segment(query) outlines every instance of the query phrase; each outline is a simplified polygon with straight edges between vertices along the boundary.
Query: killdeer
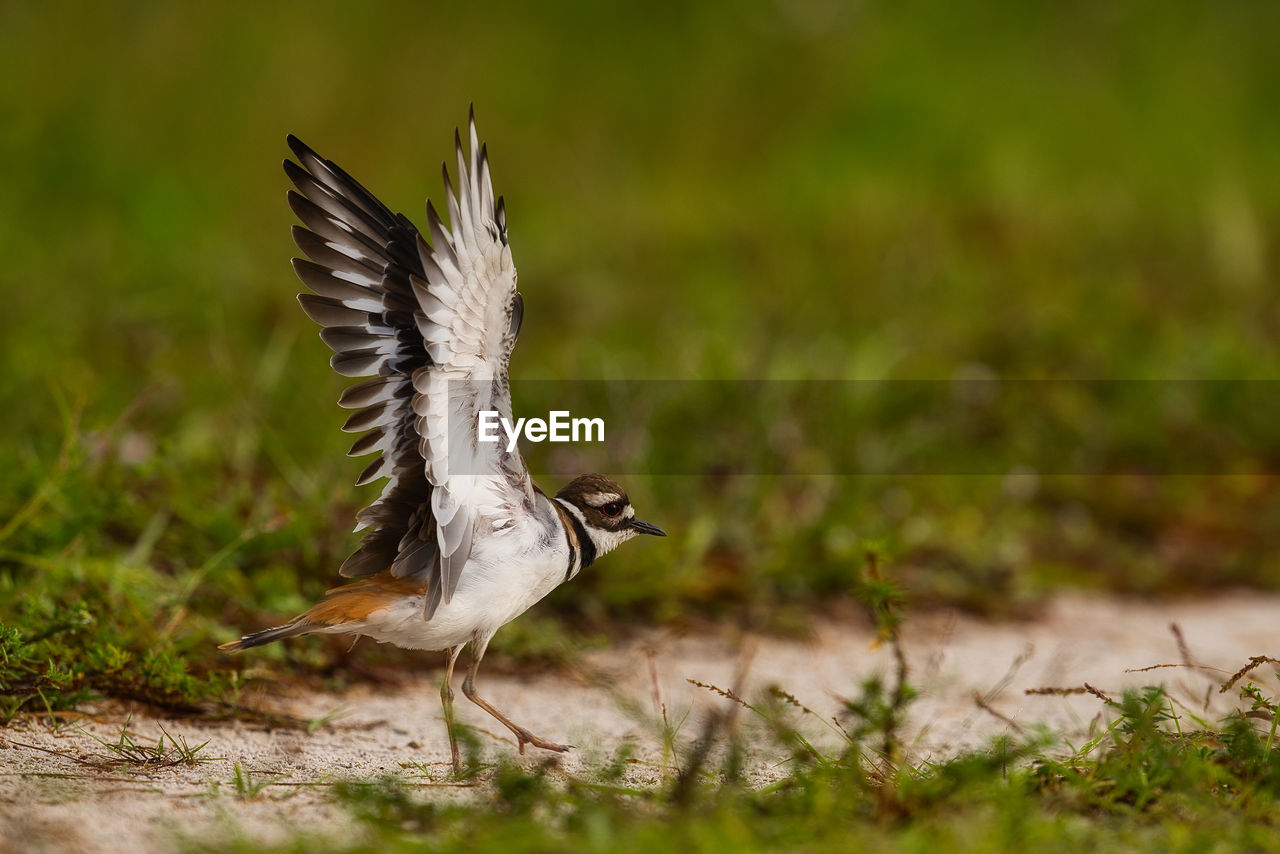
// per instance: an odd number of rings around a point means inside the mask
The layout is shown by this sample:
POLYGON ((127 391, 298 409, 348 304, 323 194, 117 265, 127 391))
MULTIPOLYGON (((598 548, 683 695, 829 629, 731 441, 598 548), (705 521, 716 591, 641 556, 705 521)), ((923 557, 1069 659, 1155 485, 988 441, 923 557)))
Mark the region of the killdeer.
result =
POLYGON ((332 367, 344 377, 376 377, 347 388, 338 404, 356 411, 342 427, 348 432, 368 431, 354 443, 349 455, 380 454, 360 475, 357 485, 389 477, 377 500, 357 514, 357 530, 368 529, 359 549, 344 562, 338 573, 357 580, 329 591, 321 602, 282 625, 221 645, 232 652, 307 633, 349 633, 411 649, 445 651, 445 671, 441 695, 454 769, 459 767, 451 682, 455 663, 465 644, 471 643, 471 660, 462 693, 512 731, 522 753, 526 744, 561 753, 571 748, 542 738, 519 726, 476 692, 477 668, 495 631, 620 544, 640 534, 666 535, 659 527, 638 519, 623 488, 603 474, 579 475, 551 498, 534 483, 518 450, 476 440, 477 414, 487 411, 512 419, 508 364, 525 309, 508 244, 504 201, 493 193, 486 147, 479 144, 472 110, 469 123, 469 157, 456 131, 457 191, 443 167, 449 227, 427 201, 429 243, 403 214, 394 214, 346 172, 290 135, 287 142, 298 161, 284 160, 285 171, 297 189, 288 193, 289 205, 305 226, 293 226, 293 239, 309 260, 293 259, 295 273, 312 292, 298 295, 303 310, 322 327, 321 337, 333 350, 332 367))

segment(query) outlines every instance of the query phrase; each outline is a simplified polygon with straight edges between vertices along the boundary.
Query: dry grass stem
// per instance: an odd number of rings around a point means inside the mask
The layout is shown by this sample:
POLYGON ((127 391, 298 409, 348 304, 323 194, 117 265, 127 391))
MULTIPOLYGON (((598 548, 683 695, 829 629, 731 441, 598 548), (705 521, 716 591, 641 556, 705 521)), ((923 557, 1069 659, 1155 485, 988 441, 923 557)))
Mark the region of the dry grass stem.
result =
POLYGON ((1261 655, 1251 656, 1248 663, 1234 674, 1221 685, 1218 693, 1224 693, 1229 690, 1246 675, 1258 667, 1265 663, 1269 663, 1280 664, 1280 660, 1269 656, 1261 655))

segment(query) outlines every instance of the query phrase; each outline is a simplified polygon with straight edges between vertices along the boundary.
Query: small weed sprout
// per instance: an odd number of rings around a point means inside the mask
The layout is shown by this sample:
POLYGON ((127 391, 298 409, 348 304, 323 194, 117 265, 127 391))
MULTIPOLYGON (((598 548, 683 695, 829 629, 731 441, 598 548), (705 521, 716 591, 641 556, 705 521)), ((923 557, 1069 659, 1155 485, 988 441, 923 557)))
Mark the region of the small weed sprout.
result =
POLYGON ((285 779, 288 775, 279 775, 271 777, 264 776, 257 780, 252 777, 254 773, 238 761, 233 765, 233 771, 231 783, 235 796, 241 800, 255 800, 270 786, 285 779))
POLYGON ((101 758, 84 763, 99 767, 134 767, 148 769, 171 768, 209 761, 215 761, 219 758, 200 755, 210 742, 205 741, 193 746, 182 735, 174 736, 160 725, 161 734, 154 745, 143 744, 129 729, 132 719, 131 715, 126 718, 115 741, 108 741, 90 733, 85 732, 109 752, 101 758))

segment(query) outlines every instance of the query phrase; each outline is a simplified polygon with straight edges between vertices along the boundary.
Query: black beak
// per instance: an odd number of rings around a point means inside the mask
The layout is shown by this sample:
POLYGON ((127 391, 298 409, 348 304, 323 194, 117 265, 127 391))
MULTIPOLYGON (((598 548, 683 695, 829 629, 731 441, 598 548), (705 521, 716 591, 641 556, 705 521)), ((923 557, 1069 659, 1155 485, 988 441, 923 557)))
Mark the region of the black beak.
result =
POLYGON ((657 526, 647 522, 637 519, 633 519, 630 525, 630 527, 639 533, 660 536, 666 536, 666 532, 657 526))

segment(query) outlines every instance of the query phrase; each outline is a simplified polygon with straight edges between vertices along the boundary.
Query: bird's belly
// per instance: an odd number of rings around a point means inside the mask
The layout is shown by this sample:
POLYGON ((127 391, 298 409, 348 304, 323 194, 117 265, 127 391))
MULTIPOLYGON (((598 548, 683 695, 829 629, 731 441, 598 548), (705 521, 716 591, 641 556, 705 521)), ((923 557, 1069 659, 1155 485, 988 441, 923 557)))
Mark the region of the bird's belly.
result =
POLYGON ((409 649, 441 650, 468 642, 478 635, 486 639, 503 625, 514 619, 552 590, 564 577, 565 557, 549 554, 545 559, 510 562, 503 566, 488 565, 473 560, 465 567, 454 595, 448 603, 442 602, 430 620, 423 620, 425 595, 406 597, 367 616, 357 632, 381 642, 409 649))

